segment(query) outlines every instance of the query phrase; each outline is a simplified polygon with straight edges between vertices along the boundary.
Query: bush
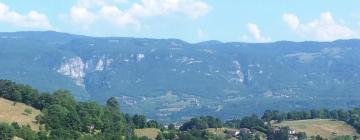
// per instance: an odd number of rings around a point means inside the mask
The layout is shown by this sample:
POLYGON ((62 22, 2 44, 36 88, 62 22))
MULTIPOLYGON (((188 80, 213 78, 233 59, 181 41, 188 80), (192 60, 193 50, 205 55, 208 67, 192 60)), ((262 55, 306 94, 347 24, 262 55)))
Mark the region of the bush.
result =
POLYGON ((24 112, 27 114, 32 114, 32 109, 28 108, 27 108, 23 110, 25 111, 24 112))
POLYGON ((0 123, 0 139, 9 140, 13 138, 15 133, 14 128, 9 125, 4 123, 0 123))

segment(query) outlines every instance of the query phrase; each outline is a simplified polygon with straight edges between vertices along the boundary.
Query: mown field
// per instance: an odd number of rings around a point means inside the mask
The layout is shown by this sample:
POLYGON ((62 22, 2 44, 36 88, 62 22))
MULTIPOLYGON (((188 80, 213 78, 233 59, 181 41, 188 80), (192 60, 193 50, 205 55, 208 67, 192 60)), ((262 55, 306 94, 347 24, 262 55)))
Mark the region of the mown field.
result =
POLYGON ((151 139, 155 139, 160 131, 159 129, 153 128, 145 128, 143 129, 135 129, 134 131, 136 136, 141 137, 147 137, 151 139))
POLYGON ((350 136, 356 135, 360 136, 359 135, 353 127, 349 125, 342 121, 338 121, 326 119, 313 119, 309 120, 305 120, 289 121, 285 121, 278 124, 274 124, 272 125, 279 126, 287 126, 291 128, 296 130, 296 132, 306 132, 306 133, 308 137, 313 136, 319 135, 323 137, 331 139, 332 138, 336 136, 347 135, 352 135, 350 136))
POLYGON ((35 117, 41 113, 39 110, 33 108, 22 103, 16 103, 12 101, 7 100, 2 98, 0 98, 0 122, 4 122, 9 123, 16 122, 20 124, 21 125, 30 125, 33 130, 37 130, 39 129, 39 125, 35 123, 35 117), (24 111, 27 110, 29 111, 24 111))

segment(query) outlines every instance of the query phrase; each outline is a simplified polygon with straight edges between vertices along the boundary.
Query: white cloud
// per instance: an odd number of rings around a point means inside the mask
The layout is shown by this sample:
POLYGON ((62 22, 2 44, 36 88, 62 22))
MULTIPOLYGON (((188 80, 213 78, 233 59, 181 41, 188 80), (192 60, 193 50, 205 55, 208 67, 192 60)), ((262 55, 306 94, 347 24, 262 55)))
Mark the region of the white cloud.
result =
POLYGON ((115 0, 116 3, 127 3, 129 1, 127 0, 115 0))
POLYGON ((176 15, 188 17, 192 19, 196 19, 207 14, 212 8, 206 3, 199 0, 143 0, 129 4, 130 7, 123 9, 119 8, 120 4, 129 3, 129 0, 78 0, 76 5, 73 6, 70 11, 68 16, 73 23, 85 25, 90 25, 95 22, 100 21, 105 21, 116 25, 121 27, 125 27, 131 25, 135 26, 139 26, 143 17, 167 16, 176 15))
POLYGON ((324 41, 330 41, 338 39, 345 39, 354 38, 358 36, 358 33, 352 30, 348 27, 335 20, 330 12, 326 12, 321 14, 319 18, 315 19, 314 20, 307 23, 301 23, 299 19, 296 15, 292 14, 285 14, 283 15, 283 19, 296 34, 305 39, 324 41))
POLYGON ((258 40, 261 39, 261 32, 256 24, 250 23, 248 23, 247 26, 249 32, 254 38, 258 40))
MULTIPOLYGON (((262 36, 261 31, 257 25, 252 23, 249 23, 245 26, 247 26, 247 29, 252 38, 257 42, 268 42, 272 39, 262 36)), ((248 36, 244 35, 243 37, 242 35, 242 39, 248 39, 248 36)))
POLYGON ((73 23, 84 24, 89 24, 93 23, 95 19, 95 15, 90 12, 87 8, 75 6, 71 8, 70 13, 70 17, 71 21, 75 22, 73 23))
POLYGON ((115 6, 103 6, 100 11, 100 16, 108 21, 110 21, 115 24, 119 26, 124 27, 128 25, 137 25, 138 23, 137 19, 128 13, 122 11, 115 6))
POLYGON ((289 26, 294 30, 296 30, 298 27, 300 23, 300 22, 297 16, 296 16, 292 14, 284 14, 283 16, 283 20, 286 21, 289 26))
POLYGON ((142 2, 133 4, 133 5, 129 11, 135 16, 141 17, 146 16, 161 16, 175 14, 181 14, 195 19, 202 16, 206 15, 210 10, 211 9, 209 5, 204 2, 200 1, 192 0, 142 0, 142 2))
POLYGON ((14 11, 11 11, 9 7, 6 5, 0 2, 0 22, 8 23, 11 24, 22 27, 31 28, 48 29, 52 29, 52 27, 50 24, 46 15, 39 13, 36 11, 30 11, 29 13, 25 14, 21 14, 14 11))

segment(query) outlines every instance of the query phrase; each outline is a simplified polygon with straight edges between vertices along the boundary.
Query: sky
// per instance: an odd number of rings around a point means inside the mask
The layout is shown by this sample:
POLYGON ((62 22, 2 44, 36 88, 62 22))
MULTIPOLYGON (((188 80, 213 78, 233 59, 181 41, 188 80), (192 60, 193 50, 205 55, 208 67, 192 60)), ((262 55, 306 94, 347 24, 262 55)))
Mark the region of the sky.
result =
POLYGON ((330 41, 340 39, 345 39, 360 38, 360 0, 60 0, 0 0, 0 32, 29 31, 38 31, 51 30, 70 33, 93 36, 108 36, 150 38, 175 38, 184 40, 190 42, 198 42, 210 40, 217 40, 225 42, 270 42, 286 40, 291 41, 330 41))

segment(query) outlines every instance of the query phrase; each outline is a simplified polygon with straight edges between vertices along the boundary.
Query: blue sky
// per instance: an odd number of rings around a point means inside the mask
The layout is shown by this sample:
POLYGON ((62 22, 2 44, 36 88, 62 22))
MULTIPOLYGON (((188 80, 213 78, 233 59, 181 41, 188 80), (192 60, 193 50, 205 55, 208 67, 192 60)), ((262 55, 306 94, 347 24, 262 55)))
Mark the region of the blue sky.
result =
POLYGON ((360 1, 356 0, 349 0, 345 1, 337 0, 231 0, 68 0, 64 1, 54 0, 0 0, 0 31, 7 32, 29 30, 57 30, 55 31, 95 36, 119 36, 136 37, 159 38, 178 38, 190 42, 196 42, 208 40, 218 40, 228 42, 234 41, 239 42, 269 42, 282 40, 299 41, 309 40, 328 41, 339 39, 360 38, 360 1))

